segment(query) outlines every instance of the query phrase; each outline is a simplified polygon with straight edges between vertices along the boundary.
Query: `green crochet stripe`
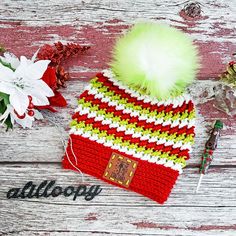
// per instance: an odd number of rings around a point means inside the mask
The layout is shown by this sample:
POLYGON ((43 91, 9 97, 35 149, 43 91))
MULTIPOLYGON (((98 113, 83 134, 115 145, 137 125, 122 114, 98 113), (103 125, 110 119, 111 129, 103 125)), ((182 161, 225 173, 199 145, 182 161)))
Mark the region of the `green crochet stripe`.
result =
POLYGON ((172 111, 168 112, 163 112, 165 111, 159 112, 155 111, 151 111, 147 108, 142 108, 142 106, 136 105, 127 101, 129 100, 125 98, 121 98, 121 95, 117 94, 116 95, 114 91, 109 91, 109 87, 106 86, 102 83, 98 81, 97 82, 97 78, 95 78, 91 80, 91 84, 93 88, 97 89, 100 93, 104 94, 104 96, 108 97, 112 101, 120 102, 118 103, 121 104, 125 106, 125 108, 130 109, 133 111, 139 111, 141 115, 145 115, 149 118, 154 118, 158 119, 159 118, 163 118, 164 122, 170 119, 174 121, 178 119, 184 119, 188 118, 189 120, 194 119, 196 115, 194 110, 190 112, 186 111, 182 112, 183 113, 179 112, 175 114, 174 115, 172 111))
POLYGON ((141 152, 152 156, 161 158, 162 159, 166 159, 172 161, 176 164, 181 164, 182 168, 186 166, 186 162, 185 157, 181 157, 181 158, 176 155, 170 155, 169 152, 153 151, 155 150, 144 147, 140 146, 137 144, 132 144, 127 140, 123 140, 123 137, 117 137, 116 138, 114 134, 110 135, 106 133, 108 132, 104 130, 100 130, 99 128, 93 128, 93 124, 85 124, 85 122, 84 121, 78 122, 76 120, 72 120, 70 124, 71 128, 73 127, 76 129, 82 130, 84 132, 89 132, 98 136, 98 138, 105 138, 106 141, 112 141, 113 144, 121 145, 123 147, 127 147, 127 148, 136 150, 137 152, 141 152))
POLYGON ((112 123, 119 123, 120 126, 125 126, 127 131, 129 129, 135 129, 133 130, 137 133, 142 133, 142 135, 150 135, 150 137, 156 137, 159 139, 165 138, 167 140, 176 142, 181 141, 184 143, 188 143, 193 144, 194 142, 194 137, 192 133, 188 135, 184 133, 182 134, 178 134, 178 132, 177 132, 173 134, 169 134, 168 132, 164 131, 156 130, 158 131, 152 131, 152 129, 145 129, 142 127, 138 126, 134 123, 129 123, 129 119, 123 119, 122 120, 120 116, 115 116, 113 112, 108 112, 104 109, 100 109, 99 106, 89 101, 86 102, 84 98, 83 98, 79 100, 78 99, 78 104, 82 106, 84 108, 89 108, 91 112, 95 112, 99 115, 101 115, 108 119, 112 120, 112 123))

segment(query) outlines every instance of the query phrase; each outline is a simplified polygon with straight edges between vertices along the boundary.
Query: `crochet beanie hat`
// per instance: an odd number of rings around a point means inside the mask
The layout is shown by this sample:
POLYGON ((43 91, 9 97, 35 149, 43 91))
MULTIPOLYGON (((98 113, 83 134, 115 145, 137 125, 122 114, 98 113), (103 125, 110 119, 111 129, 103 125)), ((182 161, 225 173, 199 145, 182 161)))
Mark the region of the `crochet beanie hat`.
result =
POLYGON ((112 70, 106 70, 96 75, 79 98, 77 107, 72 117, 70 136, 66 153, 63 159, 63 167, 67 169, 79 170, 109 183, 141 194, 161 204, 166 201, 179 175, 186 165, 194 138, 194 123, 195 113, 193 103, 189 95, 183 92, 183 88, 194 78, 197 67, 197 53, 189 38, 182 33, 172 28, 152 23, 138 24, 125 36, 119 39, 114 50, 114 59, 111 65, 112 70), (163 66, 163 61, 166 57, 163 53, 163 49, 167 55, 170 51, 176 58, 167 62, 168 66, 163 66), (179 48, 175 49, 173 43, 173 37, 178 39, 179 48), (176 68, 175 63, 181 72, 173 72, 176 68), (171 75, 171 80, 168 76, 168 68, 171 75), (167 70, 165 75, 163 69, 167 70))

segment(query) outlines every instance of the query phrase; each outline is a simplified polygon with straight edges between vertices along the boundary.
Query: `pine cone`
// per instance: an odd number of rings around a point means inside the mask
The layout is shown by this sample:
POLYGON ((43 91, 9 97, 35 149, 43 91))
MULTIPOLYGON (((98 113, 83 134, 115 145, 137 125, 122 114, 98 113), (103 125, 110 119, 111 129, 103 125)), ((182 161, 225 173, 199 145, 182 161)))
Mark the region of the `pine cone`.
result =
POLYGON ((66 87, 65 83, 70 77, 68 72, 65 72, 64 67, 59 65, 56 68, 57 85, 57 89, 58 89, 62 87, 64 88, 66 87))

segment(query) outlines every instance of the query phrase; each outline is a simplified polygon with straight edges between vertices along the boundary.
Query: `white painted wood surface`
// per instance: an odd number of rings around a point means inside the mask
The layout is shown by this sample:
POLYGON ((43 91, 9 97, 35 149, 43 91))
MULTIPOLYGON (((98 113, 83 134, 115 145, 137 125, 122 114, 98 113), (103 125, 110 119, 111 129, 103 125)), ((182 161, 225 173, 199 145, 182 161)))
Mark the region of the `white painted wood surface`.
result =
MULTIPOLYGON (((128 25, 141 18, 164 22, 186 31, 198 43, 203 61, 202 69, 199 74, 199 80, 190 89, 198 110, 196 143, 188 166, 178 181, 168 201, 162 206, 140 195, 111 186, 86 175, 85 182, 89 184, 100 184, 103 188, 102 193, 89 203, 82 199, 74 200, 61 197, 44 199, 6 200, 6 192, 13 187, 20 187, 30 180, 38 184, 45 179, 56 179, 61 186, 74 185, 81 183, 81 179, 78 173, 63 170, 60 165, 60 161, 63 154, 63 148, 60 142, 60 135, 57 129, 46 119, 42 122, 37 122, 32 130, 25 130, 18 128, 6 133, 4 129, 0 129, 0 235, 49 235, 62 236, 111 234, 112 235, 191 235, 201 236, 210 235, 215 236, 219 235, 232 236, 236 234, 236 145, 235 118, 229 117, 212 108, 211 104, 202 95, 205 89, 211 90, 219 73, 225 68, 224 63, 230 60, 232 52, 236 51, 236 1, 200 1, 203 12, 201 18, 197 20, 187 20, 181 17, 179 13, 184 5, 184 1, 125 0, 81 1, 71 0, 27 1, 0 0, 0 42, 18 55, 24 54, 31 56, 38 46, 48 43, 52 43, 58 40, 79 42, 92 45, 90 52, 79 60, 75 59, 70 62, 70 70, 74 79, 66 84, 69 86, 61 91, 68 101, 68 107, 55 114, 47 115, 60 124, 66 131, 73 110, 76 106, 76 98, 83 90, 90 76, 104 68, 109 60, 109 53, 115 37, 126 29, 128 25), (223 119, 226 124, 225 129, 220 141, 210 173, 204 179, 199 194, 194 193, 199 176, 197 171, 204 144, 207 138, 207 125, 217 118, 223 119)), ((65 138, 69 135, 65 132, 65 138)))
POLYGON ((81 183, 77 173, 69 171, 61 170, 60 166, 56 164, 38 164, 22 165, 4 165, 4 171, 0 170, 1 186, 0 197, 2 201, 1 216, 1 222, 5 222, 0 229, 4 232, 15 232, 15 236, 19 232, 27 234, 30 226, 30 231, 36 230, 33 233, 47 232, 51 235, 57 235, 56 232, 64 232, 66 236, 67 231, 77 232, 79 236, 81 232, 95 232, 98 234, 105 232, 118 233, 122 235, 130 234, 155 235, 216 235, 222 231, 228 233, 225 235, 234 235, 234 226, 227 223, 235 221, 236 208, 234 207, 235 201, 235 184, 234 180, 236 176, 235 168, 212 168, 211 173, 204 183, 198 195, 194 193, 198 176, 195 168, 188 168, 179 180, 169 199, 166 204, 162 206, 137 194, 116 188, 90 177, 86 175, 85 179, 85 183, 90 184, 101 184, 103 188, 102 193, 89 203, 82 198, 73 201, 69 198, 59 197, 58 198, 14 200, 15 201, 6 200, 5 195, 8 189, 15 185, 19 187, 23 186, 28 180, 32 180, 35 184, 39 184, 43 179, 56 179, 58 185, 64 187, 81 183))

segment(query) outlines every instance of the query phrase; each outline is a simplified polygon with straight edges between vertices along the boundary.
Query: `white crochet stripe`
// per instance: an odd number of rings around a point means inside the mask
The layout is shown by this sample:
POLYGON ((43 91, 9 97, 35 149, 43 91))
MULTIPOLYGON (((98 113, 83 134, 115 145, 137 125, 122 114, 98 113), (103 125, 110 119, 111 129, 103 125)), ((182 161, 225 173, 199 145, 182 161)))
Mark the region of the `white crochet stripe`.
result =
POLYGON ((175 163, 173 161, 165 159, 166 158, 160 158, 149 155, 142 152, 137 152, 137 150, 116 144, 111 140, 106 140, 106 137, 100 138, 96 135, 98 134, 94 134, 90 131, 86 131, 82 128, 76 129, 78 128, 72 127, 70 131, 70 135, 71 134, 79 135, 92 141, 96 141, 97 143, 102 144, 107 147, 111 147, 112 149, 120 151, 122 153, 126 154, 131 155, 142 160, 145 160, 151 163, 154 163, 164 165, 165 167, 169 167, 174 170, 178 171, 180 175, 182 172, 182 168, 181 164, 175 163))
POLYGON ((90 118, 95 118, 95 121, 102 121, 103 126, 104 125, 109 125, 110 128, 116 128, 118 132, 119 131, 124 131, 126 135, 132 135, 133 138, 139 138, 142 140, 148 140, 149 144, 151 142, 156 142, 157 146, 158 145, 164 144, 164 146, 171 146, 174 148, 180 148, 180 150, 189 150, 189 153, 193 152, 192 151, 192 147, 190 142, 186 143, 185 143, 181 141, 174 141, 163 138, 153 137, 149 134, 145 135, 139 132, 135 132, 135 129, 131 128, 127 128, 127 127, 128 126, 124 125, 121 126, 119 122, 115 122, 111 119, 108 118, 103 115, 99 115, 96 111, 91 111, 89 107, 85 107, 84 108, 82 104, 79 104, 77 109, 74 111, 77 112, 81 115, 87 115, 89 119, 90 118))
POLYGON ((126 90, 124 91, 132 96, 130 97, 134 97, 138 99, 139 100, 143 100, 143 102, 147 103, 151 103, 152 105, 157 104, 158 106, 162 105, 167 106, 171 104, 173 104, 173 108, 175 108, 182 105, 184 102, 188 103, 191 99, 190 95, 188 94, 183 94, 174 98, 169 99, 165 100, 160 100, 153 98, 152 98, 147 95, 143 95, 141 94, 137 91, 131 89, 115 78, 115 76, 112 72, 111 70, 103 70, 102 72, 104 76, 108 78, 113 84, 117 86, 121 89, 126 90))
POLYGON ((118 100, 113 100, 108 96, 107 96, 103 93, 99 92, 98 89, 93 87, 92 84, 90 84, 85 88, 88 92, 88 94, 93 95, 96 99, 100 99, 102 102, 109 103, 107 104, 111 106, 115 106, 116 111, 117 110, 121 110, 123 114, 129 114, 132 116, 138 116, 139 121, 140 120, 144 120, 148 123, 155 122, 155 125, 161 124, 166 125, 171 125, 172 128, 177 126, 182 127, 186 125, 189 128, 193 127, 195 123, 195 119, 189 119, 187 118, 183 119, 179 118, 175 120, 172 120, 171 118, 165 121, 164 120, 163 118, 157 118, 153 117, 149 118, 148 115, 141 115, 141 112, 137 110, 133 110, 129 108, 125 108, 127 107, 123 104, 120 104, 118 100))

